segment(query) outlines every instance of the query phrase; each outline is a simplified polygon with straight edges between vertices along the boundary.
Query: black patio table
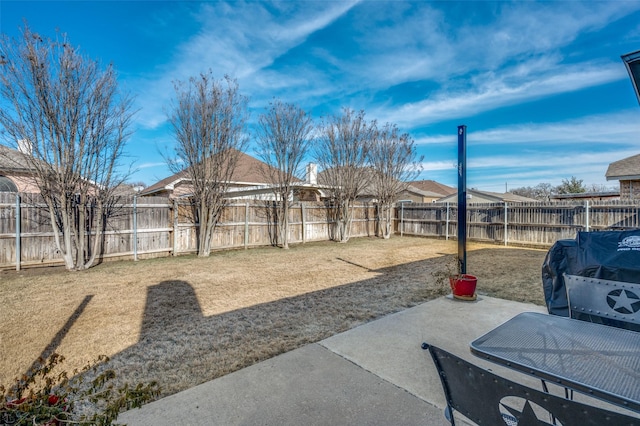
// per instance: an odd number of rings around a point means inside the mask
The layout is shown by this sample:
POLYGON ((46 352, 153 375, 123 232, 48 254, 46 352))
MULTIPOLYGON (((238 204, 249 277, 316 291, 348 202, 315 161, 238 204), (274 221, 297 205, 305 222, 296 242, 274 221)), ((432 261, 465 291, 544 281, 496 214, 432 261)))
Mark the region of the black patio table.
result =
POLYGON ((552 315, 530 312, 526 312, 518 315, 479 338, 471 343, 471 352, 480 357, 550 382, 609 402, 640 413, 640 333, 623 329, 552 315))

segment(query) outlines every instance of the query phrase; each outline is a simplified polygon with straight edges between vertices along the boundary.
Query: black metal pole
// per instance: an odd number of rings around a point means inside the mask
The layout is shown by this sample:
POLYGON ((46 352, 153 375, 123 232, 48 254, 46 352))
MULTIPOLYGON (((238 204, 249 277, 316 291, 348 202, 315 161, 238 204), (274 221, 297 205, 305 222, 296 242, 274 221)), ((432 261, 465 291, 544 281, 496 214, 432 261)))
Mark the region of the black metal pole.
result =
POLYGON ((458 257, 459 265, 460 274, 466 274, 466 239, 467 217, 467 200, 466 177, 466 125, 460 125, 458 128, 458 193, 457 220, 458 257))

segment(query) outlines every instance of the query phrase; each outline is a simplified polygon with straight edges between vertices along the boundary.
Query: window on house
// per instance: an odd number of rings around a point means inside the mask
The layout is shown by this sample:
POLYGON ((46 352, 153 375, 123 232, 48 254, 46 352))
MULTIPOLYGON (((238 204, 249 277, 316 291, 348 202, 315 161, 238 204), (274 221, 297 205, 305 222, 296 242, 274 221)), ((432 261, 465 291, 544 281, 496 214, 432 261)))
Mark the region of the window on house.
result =
POLYGON ((0 192, 18 192, 17 188, 13 181, 9 179, 10 178, 4 176, 0 176, 0 192))

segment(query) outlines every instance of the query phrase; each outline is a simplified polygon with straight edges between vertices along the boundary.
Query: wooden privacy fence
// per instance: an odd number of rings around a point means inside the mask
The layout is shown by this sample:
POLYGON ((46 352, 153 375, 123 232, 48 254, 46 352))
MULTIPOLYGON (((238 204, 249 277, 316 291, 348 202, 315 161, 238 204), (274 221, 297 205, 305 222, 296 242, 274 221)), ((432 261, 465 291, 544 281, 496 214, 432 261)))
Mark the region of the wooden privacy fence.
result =
MULTIPOLYGON (((549 246, 559 239, 575 238, 577 231, 619 230, 640 228, 640 202, 627 202, 596 201, 579 203, 481 204, 468 204, 468 222, 467 239, 521 245, 549 246)), ((117 204, 107 222, 101 258, 132 258, 162 256, 197 252, 197 227, 191 207, 186 200, 170 201, 162 197, 130 197, 117 204)), ((63 264, 62 259, 57 250, 48 211, 38 194, 26 194, 0 193, 0 269, 17 268, 38 265, 63 264)), ((212 244, 213 249, 245 248, 273 245, 277 231, 272 203, 263 201, 233 201, 225 207, 212 244)), ((396 209, 396 232, 401 234, 450 238, 457 235, 457 204, 404 204, 396 209)), ((333 226, 332 209, 323 203, 304 202, 294 205, 290 212, 289 242, 294 243, 329 240, 332 236, 333 226)), ((378 235, 377 211, 375 204, 363 203, 356 206, 351 232, 353 237, 378 235)))
MULTIPOLYGON (((162 256, 197 252, 197 227, 191 207, 186 200, 172 201, 162 197, 131 197, 118 202, 108 219, 103 241, 102 258, 132 258, 162 256)), ((39 194, 0 193, 0 269, 17 268, 40 265, 64 264, 57 249, 48 212, 39 194)), ((272 203, 255 201, 233 201, 224 208, 221 220, 215 231, 212 249, 243 248, 273 245, 277 231, 272 203)), ((294 205, 290 212, 289 242, 294 243, 329 240, 332 234, 332 209, 323 203, 304 202, 294 205)), ((356 205, 351 229, 353 237, 377 235, 376 205, 363 203, 356 205)), ((88 233, 91 241, 94 233, 88 233)))
MULTIPOLYGON (((640 201, 617 201, 587 201, 580 203, 557 203, 553 202, 481 204, 468 204, 467 209, 467 238, 471 240, 497 242, 507 244, 550 246, 558 240, 575 238, 578 231, 622 230, 640 228, 640 201)), ((443 237, 448 238, 457 236, 457 204, 424 203, 405 204, 397 208, 396 216, 399 234, 443 237)))

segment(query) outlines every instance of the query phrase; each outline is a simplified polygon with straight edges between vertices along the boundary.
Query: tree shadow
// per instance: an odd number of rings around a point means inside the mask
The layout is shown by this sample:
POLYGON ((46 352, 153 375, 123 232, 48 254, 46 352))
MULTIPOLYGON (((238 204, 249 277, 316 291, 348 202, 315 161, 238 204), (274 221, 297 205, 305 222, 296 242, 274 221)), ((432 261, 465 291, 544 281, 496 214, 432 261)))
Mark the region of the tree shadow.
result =
MULTIPOLYGON (((87 295, 70 316, 65 323, 51 340, 49 344, 45 347, 39 356, 34 360, 30 366, 21 377, 30 377, 37 368, 45 363, 48 358, 54 353, 71 328, 82 314, 89 303, 92 299, 94 295, 87 295)), ((12 388, 17 389, 18 384, 12 388)))

